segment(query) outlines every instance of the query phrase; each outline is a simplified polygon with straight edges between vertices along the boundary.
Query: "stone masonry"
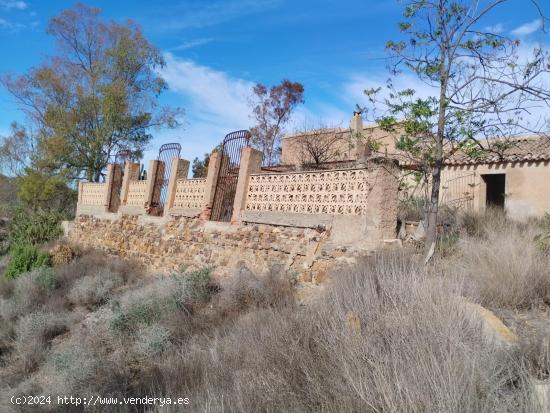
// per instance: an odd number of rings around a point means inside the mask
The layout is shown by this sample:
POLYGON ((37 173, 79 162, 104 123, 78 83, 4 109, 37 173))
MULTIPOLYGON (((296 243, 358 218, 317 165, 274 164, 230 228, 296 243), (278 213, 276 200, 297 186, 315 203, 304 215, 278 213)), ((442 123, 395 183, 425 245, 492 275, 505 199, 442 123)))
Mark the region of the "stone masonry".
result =
POLYGON ((143 217, 125 215, 115 220, 104 219, 83 215, 75 220, 69 233, 69 239, 84 247, 99 249, 116 256, 137 260, 153 271, 168 273, 183 267, 199 268, 214 267, 214 277, 223 277, 231 274, 234 269, 243 265, 257 273, 263 273, 271 268, 278 267, 282 269, 297 281, 308 282, 322 282, 333 265, 339 262, 338 258, 347 256, 350 250, 345 247, 336 247, 326 242, 330 235, 329 231, 302 228, 280 227, 260 224, 232 225, 214 222, 203 222, 198 219, 181 217, 176 219, 159 222, 150 222, 143 217))

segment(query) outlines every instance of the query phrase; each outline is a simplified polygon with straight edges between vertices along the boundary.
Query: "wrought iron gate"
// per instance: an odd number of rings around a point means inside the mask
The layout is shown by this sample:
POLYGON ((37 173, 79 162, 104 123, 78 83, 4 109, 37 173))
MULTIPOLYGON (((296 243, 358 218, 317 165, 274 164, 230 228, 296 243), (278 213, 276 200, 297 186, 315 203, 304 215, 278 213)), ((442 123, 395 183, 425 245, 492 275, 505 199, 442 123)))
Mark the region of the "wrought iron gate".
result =
POLYGON ((155 182, 152 199, 154 200, 149 211, 150 214, 159 216, 163 215, 167 194, 169 178, 171 173, 172 163, 172 159, 179 159, 181 150, 181 145, 178 143, 171 143, 167 144, 163 144, 160 148, 157 160, 161 162, 156 172, 156 175, 151 177, 155 182))
POLYGON ((243 148, 249 146, 250 134, 249 130, 240 130, 226 135, 220 149, 220 154, 221 158, 219 171, 214 194, 214 199, 212 209, 211 220, 216 221, 229 222, 231 219, 240 166, 241 152, 243 148))
POLYGON ((474 172, 446 180, 441 186, 441 199, 440 203, 446 205, 464 209, 465 210, 470 210, 473 208, 474 190, 476 179, 476 174, 474 172))

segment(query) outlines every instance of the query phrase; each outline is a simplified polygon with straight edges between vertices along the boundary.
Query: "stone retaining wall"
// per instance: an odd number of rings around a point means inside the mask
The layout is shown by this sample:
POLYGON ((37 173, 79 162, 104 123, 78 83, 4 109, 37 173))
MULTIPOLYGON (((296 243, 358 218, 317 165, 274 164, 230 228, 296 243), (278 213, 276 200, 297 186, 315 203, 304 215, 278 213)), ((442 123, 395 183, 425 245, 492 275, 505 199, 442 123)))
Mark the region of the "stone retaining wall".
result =
POLYGON ((117 219, 100 218, 83 215, 76 218, 68 235, 70 240, 82 246, 100 249, 117 256, 135 259, 154 271, 168 273, 184 266, 199 268, 213 266, 215 276, 222 277, 232 274, 234 269, 243 265, 259 274, 273 267, 282 267, 290 275, 299 281, 321 282, 326 276, 330 268, 338 262, 338 258, 348 256, 350 251, 345 247, 336 246, 329 241, 330 231, 301 228, 280 227, 269 225, 233 225, 182 217, 170 220, 143 216, 123 216, 117 219))

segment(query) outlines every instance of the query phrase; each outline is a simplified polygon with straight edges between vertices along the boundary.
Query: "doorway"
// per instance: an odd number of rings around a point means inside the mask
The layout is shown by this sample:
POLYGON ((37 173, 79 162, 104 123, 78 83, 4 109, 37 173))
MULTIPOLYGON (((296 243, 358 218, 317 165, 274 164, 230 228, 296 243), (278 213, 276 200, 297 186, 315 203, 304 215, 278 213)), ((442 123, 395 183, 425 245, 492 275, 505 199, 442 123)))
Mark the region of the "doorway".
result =
POLYGON ((486 188, 486 206, 495 208, 504 208, 505 204, 505 189, 506 183, 505 174, 490 174, 486 175, 482 175, 486 188))

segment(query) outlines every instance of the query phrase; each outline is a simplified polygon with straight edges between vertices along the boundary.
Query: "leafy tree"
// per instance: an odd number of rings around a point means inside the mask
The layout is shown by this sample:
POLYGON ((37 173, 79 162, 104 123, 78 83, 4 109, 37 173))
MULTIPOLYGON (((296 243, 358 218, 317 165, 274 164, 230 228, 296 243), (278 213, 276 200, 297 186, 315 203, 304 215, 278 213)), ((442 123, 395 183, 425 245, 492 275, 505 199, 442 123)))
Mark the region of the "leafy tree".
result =
POLYGON ((28 170, 26 175, 19 178, 19 188, 18 197, 22 205, 34 211, 41 209, 48 211, 57 211, 67 217, 72 215, 75 209, 77 194, 75 190, 70 188, 62 177, 49 176, 36 171, 28 170))
POLYGON ((251 103, 255 125, 250 129, 252 137, 252 144, 264 153, 264 165, 272 165, 277 161, 280 148, 280 142, 284 133, 284 129, 296 107, 304 102, 303 96, 304 92, 304 86, 300 83, 295 82, 285 79, 280 84, 273 86, 269 89, 264 84, 257 84, 253 89, 253 93, 254 97, 251 103))
POLYGON ((131 20, 124 24, 100 20, 100 10, 79 3, 72 9, 66 10, 50 20, 47 32, 57 42, 57 54, 38 67, 21 76, 15 77, 8 75, 2 77, 1 82, 17 100, 32 126, 33 166, 51 174, 61 174, 71 179, 83 177, 98 182, 107 164, 118 150, 129 149, 138 154, 151 139, 151 127, 176 127, 181 110, 158 107, 157 98, 167 87, 165 82, 158 74, 158 69, 163 67, 165 63, 160 51, 147 41, 138 27, 131 20))
MULTIPOLYGON (((541 48, 535 48, 529 57, 521 56, 520 41, 489 31, 486 19, 510 0, 406 0, 404 7, 404 21, 399 25, 403 40, 387 42, 387 48, 396 61, 392 72, 395 76, 403 69, 410 70, 432 89, 434 96, 419 97, 413 89, 396 90, 392 80, 388 81, 387 90, 377 88, 365 90, 370 102, 366 114, 394 135, 398 148, 411 157, 431 185, 427 206, 425 257, 429 260, 435 249, 441 173, 445 160, 459 150, 474 158, 484 157, 487 152, 501 153, 513 144, 513 136, 523 132, 540 133, 545 126, 543 122, 532 124, 524 118, 534 107, 549 106, 550 92, 543 81, 543 74, 550 72, 548 54, 541 48)), ((528 3, 535 5, 543 24, 545 19, 537 2, 533 0, 528 3)))
POLYGON ((30 164, 33 151, 34 151, 33 142, 28 133, 25 127, 14 121, 11 125, 11 133, 7 136, 3 137, 0 147, 0 172, 3 172, 12 176, 19 176, 23 174, 26 167, 30 164))
POLYGON ((193 160, 192 167, 193 178, 203 178, 207 176, 208 166, 210 158, 210 154, 206 153, 203 160, 201 160, 197 157, 193 160))

